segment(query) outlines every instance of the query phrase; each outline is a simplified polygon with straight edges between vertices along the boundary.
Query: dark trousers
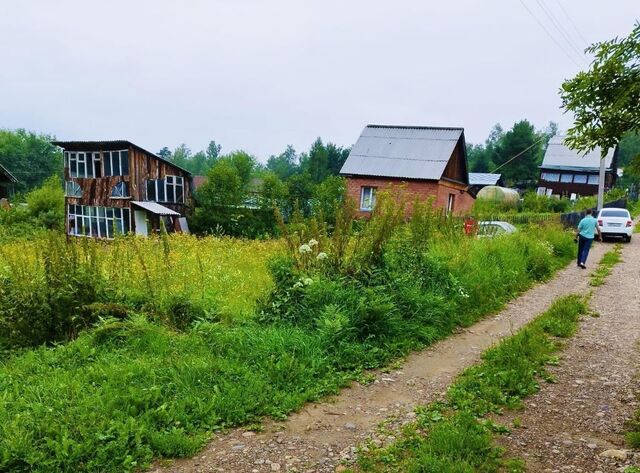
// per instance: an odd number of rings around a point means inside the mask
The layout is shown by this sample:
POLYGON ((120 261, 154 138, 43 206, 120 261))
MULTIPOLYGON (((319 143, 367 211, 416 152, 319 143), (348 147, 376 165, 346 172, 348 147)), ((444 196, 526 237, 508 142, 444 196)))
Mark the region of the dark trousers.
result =
POLYGON ((585 264, 588 256, 593 239, 586 238, 580 235, 579 238, 578 245, 577 264, 585 264))

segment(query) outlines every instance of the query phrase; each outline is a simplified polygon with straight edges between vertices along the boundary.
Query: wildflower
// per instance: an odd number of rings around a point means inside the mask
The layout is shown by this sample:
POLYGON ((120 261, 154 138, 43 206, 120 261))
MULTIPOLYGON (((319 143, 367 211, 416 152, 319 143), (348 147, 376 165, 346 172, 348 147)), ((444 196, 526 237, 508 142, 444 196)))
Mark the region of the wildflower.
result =
POLYGON ((308 253, 312 251, 311 247, 307 244, 304 244, 299 247, 299 252, 303 254, 308 253))
POLYGON ((316 257, 317 260, 323 260, 327 258, 329 256, 324 252, 320 252, 316 257))
POLYGON ((294 290, 295 289, 303 287, 303 283, 301 281, 299 281, 297 282, 293 285, 294 290))
POLYGON ((314 239, 311 239, 308 243, 309 246, 312 247, 316 246, 318 245, 318 241, 314 239))
POLYGON ((311 285, 313 282, 314 281, 310 278, 304 278, 302 281, 306 286, 311 285))

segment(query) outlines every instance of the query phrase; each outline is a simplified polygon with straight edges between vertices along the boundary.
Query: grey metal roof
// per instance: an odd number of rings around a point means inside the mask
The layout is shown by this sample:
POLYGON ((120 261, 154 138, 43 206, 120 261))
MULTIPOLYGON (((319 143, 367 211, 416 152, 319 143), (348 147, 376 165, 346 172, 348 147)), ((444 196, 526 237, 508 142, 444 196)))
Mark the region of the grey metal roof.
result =
MULTIPOLYGON (((565 136, 556 135, 550 139, 541 167, 542 168, 554 169, 585 170, 595 170, 599 169, 601 156, 601 148, 598 147, 589 153, 583 154, 569 148, 564 142, 565 136)), ((605 159, 605 164, 607 169, 611 169, 614 155, 614 149, 610 149, 607 153, 605 159)))
POLYGON ((147 201, 132 201, 131 203, 152 213, 158 215, 181 216, 181 214, 173 210, 166 207, 155 202, 147 201))
POLYGON ((497 173, 469 173, 469 184, 472 185, 497 185, 497 184, 501 177, 501 174, 497 173))
POLYGON ((13 175, 0 163, 0 174, 4 174, 10 182, 16 183, 18 182, 17 178, 13 175))
POLYGON ((434 180, 440 179, 457 143, 463 134, 463 128, 449 128, 401 126, 368 125, 357 140, 340 172, 344 175, 355 175, 434 180))

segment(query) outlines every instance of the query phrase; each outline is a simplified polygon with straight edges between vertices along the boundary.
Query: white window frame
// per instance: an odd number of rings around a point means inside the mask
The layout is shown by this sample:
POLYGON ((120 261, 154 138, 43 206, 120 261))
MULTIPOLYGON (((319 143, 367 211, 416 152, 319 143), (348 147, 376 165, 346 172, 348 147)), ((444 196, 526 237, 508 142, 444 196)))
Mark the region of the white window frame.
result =
POLYGON ((542 173, 542 179, 548 182, 559 182, 560 178, 560 173, 557 173, 546 172, 542 173))
POLYGON ((101 161, 99 152, 87 151, 65 151, 64 158, 65 167, 69 170, 69 177, 74 178, 96 178, 102 175, 101 161), (84 166, 84 173, 78 173, 78 166, 81 162, 84 166), (71 165, 74 161, 76 169, 75 173, 72 174, 71 165), (71 155, 75 156, 72 159, 71 155))
POLYGON ((117 233, 125 233, 131 231, 131 211, 127 208, 97 207, 93 206, 77 205, 69 204, 67 207, 67 220, 69 224, 68 234, 74 236, 113 239, 117 233), (104 235, 100 223, 104 223, 105 230, 104 235), (75 212, 80 207, 80 213, 75 212), (73 218, 73 227, 70 225, 73 218))
POLYGON ((361 186, 360 206, 360 210, 363 211, 368 211, 368 212, 372 211, 375 206, 376 200, 375 196, 377 188, 373 186, 361 186))
POLYGON ((151 180, 154 182, 155 194, 155 199, 150 199, 148 193, 148 187, 144 186, 147 192, 147 200, 162 203, 175 203, 182 204, 185 202, 184 179, 182 176, 168 175, 163 179, 159 179, 151 180), (168 199, 169 192, 170 187, 173 192, 173 200, 168 199), (159 199, 159 189, 162 189, 163 193, 163 199, 159 199), (178 189, 181 190, 180 199, 176 199, 178 189))
MULTIPOLYGON (((129 190, 129 183, 125 181, 121 181, 112 187, 112 188, 110 196, 110 199, 129 199, 131 198, 129 190), (125 186, 126 194, 128 195, 114 195, 114 193, 119 186, 125 186)), ((122 191, 118 193, 122 194, 122 191)))
POLYGON ((572 183, 573 181, 573 174, 569 173, 562 173, 560 177, 560 182, 563 183, 572 183))
POLYGON ((592 174, 588 176, 588 181, 587 183, 591 185, 599 185, 599 175, 595 174, 592 174))
POLYGON ((104 167, 104 175, 109 177, 120 176, 128 176, 130 172, 128 158, 129 160, 129 156, 128 149, 123 150, 103 151, 103 156, 105 164, 104 167), (115 161, 118 165, 118 173, 113 173, 113 165, 115 161), (127 173, 122 173, 123 167, 123 162, 127 161, 127 173), (106 163, 107 160, 109 160, 109 174, 106 173, 107 168, 106 163))
POLYGON ((455 194, 451 193, 448 194, 447 206, 447 210, 446 208, 447 213, 451 213, 454 211, 455 203, 455 194))
POLYGON ((584 174, 575 174, 574 177, 573 183, 580 184, 587 184, 588 182, 588 175, 584 174))
POLYGON ((77 182, 69 180, 71 181, 65 181, 65 197, 76 198, 82 198, 83 194, 81 186, 77 182))

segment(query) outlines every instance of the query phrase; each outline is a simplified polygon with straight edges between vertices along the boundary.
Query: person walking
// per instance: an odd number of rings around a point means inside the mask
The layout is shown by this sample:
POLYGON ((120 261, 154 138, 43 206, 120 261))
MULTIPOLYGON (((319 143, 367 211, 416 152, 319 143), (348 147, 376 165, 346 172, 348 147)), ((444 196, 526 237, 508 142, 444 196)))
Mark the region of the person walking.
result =
POLYGON ((576 240, 578 242, 577 265, 581 268, 586 269, 586 261, 593 241, 597 234, 598 239, 600 239, 601 235, 597 220, 593 215, 592 209, 586 209, 586 216, 578 222, 576 240))

